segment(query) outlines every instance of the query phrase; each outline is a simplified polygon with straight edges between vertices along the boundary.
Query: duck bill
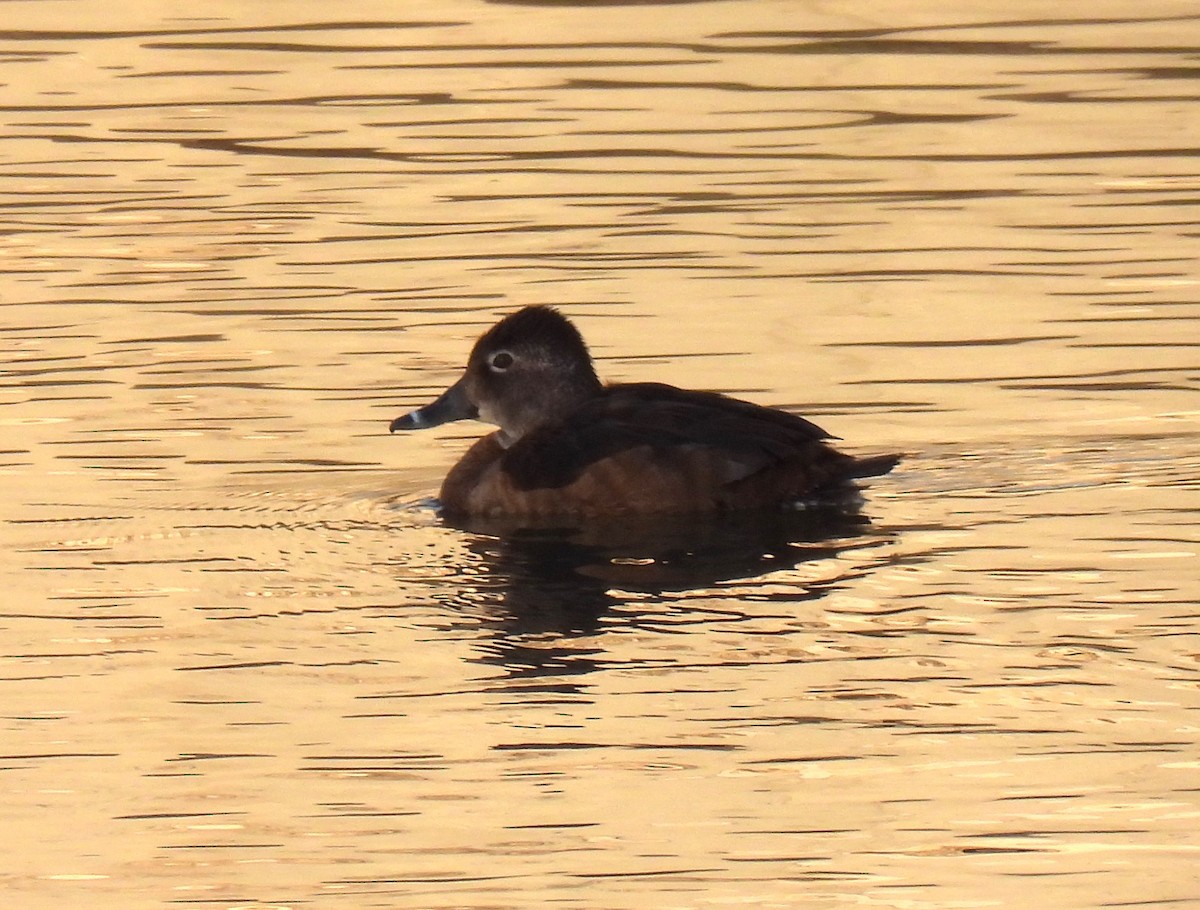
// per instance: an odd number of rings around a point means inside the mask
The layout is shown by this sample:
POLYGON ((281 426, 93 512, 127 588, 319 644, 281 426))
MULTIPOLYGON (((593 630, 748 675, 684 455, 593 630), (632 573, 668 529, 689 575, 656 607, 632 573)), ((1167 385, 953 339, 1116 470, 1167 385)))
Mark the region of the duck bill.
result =
POLYGON ((466 392, 464 380, 460 380, 448 389, 432 403, 395 419, 391 423, 389 428, 390 432, 424 429, 459 420, 478 418, 478 409, 470 400, 466 392))

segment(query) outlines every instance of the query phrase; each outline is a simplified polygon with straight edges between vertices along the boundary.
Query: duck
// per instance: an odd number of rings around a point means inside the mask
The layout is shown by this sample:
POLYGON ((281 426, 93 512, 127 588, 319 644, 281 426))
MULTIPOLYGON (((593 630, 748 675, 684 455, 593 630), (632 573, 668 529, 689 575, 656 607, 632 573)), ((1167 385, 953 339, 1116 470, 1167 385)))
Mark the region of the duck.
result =
POLYGON ((624 516, 685 516, 801 507, 860 479, 887 474, 900 460, 898 453, 855 457, 831 446, 832 435, 804 417, 716 392, 685 389, 658 382, 602 383, 581 332, 556 307, 533 304, 505 316, 476 340, 462 376, 435 400, 390 422, 389 432, 422 430, 473 418, 499 427, 476 441, 446 475, 439 494, 442 516, 453 518, 577 518, 620 519, 624 516))

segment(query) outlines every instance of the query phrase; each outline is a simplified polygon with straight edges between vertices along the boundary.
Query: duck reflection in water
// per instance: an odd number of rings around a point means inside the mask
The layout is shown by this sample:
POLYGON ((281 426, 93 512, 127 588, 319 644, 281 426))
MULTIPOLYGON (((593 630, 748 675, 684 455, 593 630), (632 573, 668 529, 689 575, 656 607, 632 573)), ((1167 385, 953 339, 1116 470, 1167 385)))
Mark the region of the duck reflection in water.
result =
POLYGON ((803 417, 711 392, 686 390, 659 383, 601 384, 579 330, 554 308, 534 305, 507 316, 479 338, 471 351, 464 375, 433 403, 393 420, 390 431, 423 429, 462 419, 481 419, 500 428, 476 442, 446 476, 439 495, 446 523, 480 534, 475 547, 505 584, 507 604, 522 626, 586 630, 613 601, 612 588, 641 591, 683 590, 777 570, 839 549, 834 542, 859 533, 864 522, 856 510, 862 499, 853 481, 888 473, 900 459, 893 454, 854 458, 830 446, 831 435, 803 417))
MULTIPOLYGON (((663 606, 683 595, 729 597, 728 582, 769 576, 778 581, 783 573, 804 563, 831 560, 850 550, 877 548, 885 541, 863 516, 841 507, 768 514, 734 513, 706 522, 676 517, 635 518, 621 523, 600 522, 571 526, 491 519, 451 523, 471 534, 467 547, 478 556, 484 572, 455 597, 486 608, 506 634, 521 635, 551 632, 585 634, 598 630, 608 610, 620 606, 621 624, 655 626, 663 620, 663 606)), ((776 588, 769 597, 793 602, 815 600, 847 577, 863 572, 861 560, 846 560, 814 581, 789 581, 783 589, 776 588)), ((724 605, 734 606, 737 600, 728 598, 724 605)))

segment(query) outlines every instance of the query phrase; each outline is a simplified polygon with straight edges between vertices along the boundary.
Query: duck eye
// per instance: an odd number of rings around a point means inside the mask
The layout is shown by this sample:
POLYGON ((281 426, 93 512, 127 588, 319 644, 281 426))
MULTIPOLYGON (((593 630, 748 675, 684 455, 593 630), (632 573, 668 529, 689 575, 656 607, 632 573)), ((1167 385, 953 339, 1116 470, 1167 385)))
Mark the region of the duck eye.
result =
POLYGON ((493 371, 502 372, 508 369, 514 363, 514 358, 512 354, 507 351, 501 351, 496 353, 490 358, 489 365, 493 371))

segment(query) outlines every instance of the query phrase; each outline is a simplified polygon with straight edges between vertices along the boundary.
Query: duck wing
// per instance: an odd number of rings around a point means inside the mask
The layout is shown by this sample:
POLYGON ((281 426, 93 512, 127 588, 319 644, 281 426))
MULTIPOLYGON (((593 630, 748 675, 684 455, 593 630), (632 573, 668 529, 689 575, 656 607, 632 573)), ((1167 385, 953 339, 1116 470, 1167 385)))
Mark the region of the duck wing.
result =
POLYGON ((502 469, 517 490, 565 487, 575 481, 589 466, 629 450, 645 447, 660 458, 701 457, 717 464, 724 483, 733 483, 794 458, 801 452, 827 448, 822 441, 833 437, 819 426, 799 416, 714 393, 685 390, 659 383, 616 384, 564 419, 538 428, 518 440, 502 457, 502 469))

